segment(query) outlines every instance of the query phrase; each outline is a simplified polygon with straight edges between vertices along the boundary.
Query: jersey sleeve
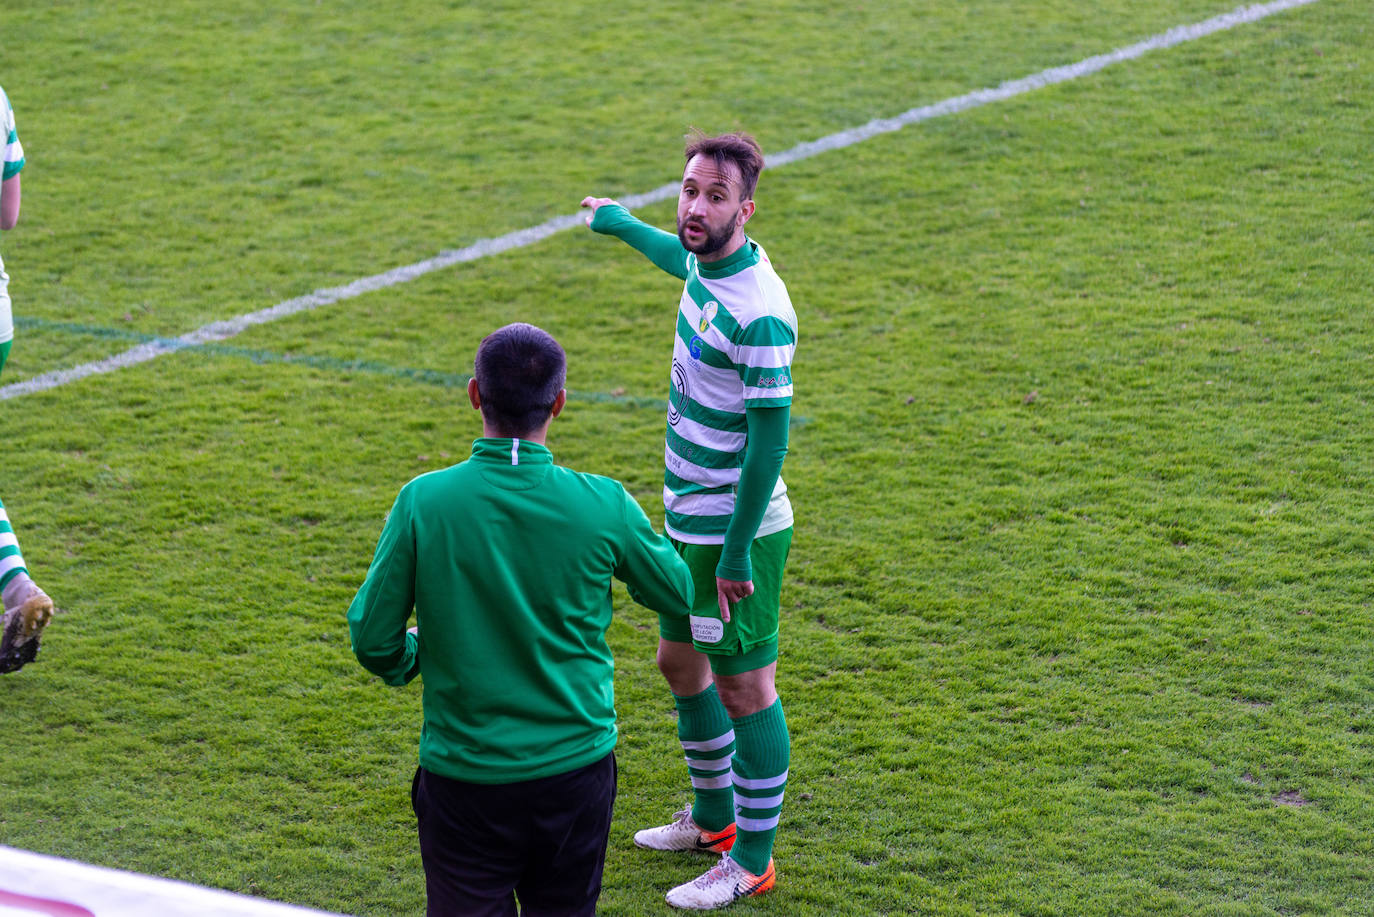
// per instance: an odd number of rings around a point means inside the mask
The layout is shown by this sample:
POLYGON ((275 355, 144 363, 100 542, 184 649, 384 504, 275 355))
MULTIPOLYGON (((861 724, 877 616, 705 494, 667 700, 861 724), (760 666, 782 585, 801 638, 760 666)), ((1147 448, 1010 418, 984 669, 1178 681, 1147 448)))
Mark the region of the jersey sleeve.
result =
POLYGON ((626 583, 628 593, 635 602, 658 612, 683 617, 689 613, 695 594, 691 573, 686 563, 676 552, 667 538, 655 532, 643 510, 622 487, 624 528, 624 541, 614 576, 626 583))
POLYGON ((785 321, 775 316, 766 316, 751 323, 744 329, 737 345, 736 363, 744 388, 745 407, 773 407, 790 405, 793 393, 792 362, 796 347, 796 331, 785 321))
POLYGON ((407 624, 414 606, 414 591, 416 556, 406 490, 402 489, 386 521, 365 580, 350 606, 347 615, 354 654, 365 669, 381 677, 389 685, 405 685, 419 674, 418 643, 416 636, 407 631, 407 624))
POLYGON ((637 250, 662 270, 680 279, 686 279, 688 275, 688 253, 676 235, 649 225, 635 217, 620 204, 606 204, 596 210, 589 228, 599 233, 615 236, 637 250))
POLYGON ((724 579, 744 582, 752 579, 750 548, 764 516, 788 449, 790 408, 786 406, 757 406, 751 404, 746 410, 748 437, 735 500, 735 506, 725 533, 721 557, 715 574, 724 579))

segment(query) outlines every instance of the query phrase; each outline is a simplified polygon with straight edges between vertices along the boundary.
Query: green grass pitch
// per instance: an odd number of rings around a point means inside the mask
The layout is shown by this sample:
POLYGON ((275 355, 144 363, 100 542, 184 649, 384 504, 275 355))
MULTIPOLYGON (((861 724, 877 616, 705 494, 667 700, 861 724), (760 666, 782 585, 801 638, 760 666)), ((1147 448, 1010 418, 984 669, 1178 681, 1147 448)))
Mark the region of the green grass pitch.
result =
MULTIPOLYGON (((799 518, 784 599, 779 682, 794 742, 775 893, 743 906, 758 914, 1107 915, 1374 914, 1374 694, 1372 361, 1374 30, 1366 0, 1322 0, 1066 82, 764 172, 752 227, 789 285, 801 326, 791 451, 784 470, 799 518)), ((477 341, 489 329, 517 318, 547 327, 569 350, 571 402, 549 441, 560 463, 618 476, 659 521, 663 408, 676 283, 622 246, 581 229, 245 331, 235 338, 0 403, 1 491, 30 567, 61 608, 35 665, 0 680, 0 843, 356 915, 419 914, 424 890, 408 795, 419 725, 419 689, 387 689, 352 660, 344 618, 396 489, 412 476, 462 459, 480 429, 461 392, 477 341)), ((350 2, 108 3, 11 0, 3 12, 3 70, 28 156, 20 227, 0 237, 19 329, 2 384, 32 379, 573 213, 583 195, 628 196, 676 179, 686 130, 750 129, 770 152, 1110 50, 1229 11, 1233 0, 816 3, 350 2)), ((706 866, 633 848, 632 830, 670 815, 688 796, 668 697, 652 662, 656 623, 621 594, 615 628, 621 787, 600 909, 608 916, 667 913, 661 894, 706 866)), ((668 227, 671 203, 639 212, 668 227)))

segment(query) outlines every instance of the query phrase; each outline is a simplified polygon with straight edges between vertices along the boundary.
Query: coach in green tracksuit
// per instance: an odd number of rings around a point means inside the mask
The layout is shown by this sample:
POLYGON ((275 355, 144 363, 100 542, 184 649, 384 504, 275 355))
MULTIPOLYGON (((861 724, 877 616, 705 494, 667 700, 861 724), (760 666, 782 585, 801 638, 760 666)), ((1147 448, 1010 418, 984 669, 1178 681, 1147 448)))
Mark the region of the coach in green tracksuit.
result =
POLYGON ((689 569, 618 481, 558 467, 545 443, 546 431, 566 403, 564 351, 550 335, 531 325, 515 324, 488 335, 478 350, 468 398, 482 412, 483 436, 463 463, 417 477, 402 488, 384 526, 368 575, 347 613, 354 652, 366 669, 399 686, 422 674, 424 720, 412 793, 426 875, 429 915, 514 914, 517 897, 524 915, 592 915, 599 892, 616 782, 612 657, 604 636, 612 620, 611 579, 622 579, 634 600, 661 613, 685 617, 695 595, 689 569), (417 627, 406 630, 413 608, 417 627))

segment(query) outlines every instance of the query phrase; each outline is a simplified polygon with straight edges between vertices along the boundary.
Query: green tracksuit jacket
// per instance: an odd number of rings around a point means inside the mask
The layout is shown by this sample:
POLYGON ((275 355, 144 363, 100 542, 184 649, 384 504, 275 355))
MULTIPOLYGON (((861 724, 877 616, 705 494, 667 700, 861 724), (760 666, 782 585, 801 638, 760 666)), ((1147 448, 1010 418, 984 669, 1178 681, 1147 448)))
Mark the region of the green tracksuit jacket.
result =
POLYGON ((481 438, 466 462, 415 478, 402 488, 385 523, 368 575, 347 612, 353 651, 362 665, 394 686, 423 674, 423 722, 419 754, 421 766, 436 774, 472 783, 510 783, 560 774, 590 764, 612 751, 616 741, 612 656, 604 637, 612 619, 612 577, 625 581, 634 600, 659 612, 686 616, 694 595, 690 572, 665 537, 655 533, 643 511, 616 480, 557 467, 548 448, 525 440, 481 438), (406 631, 413 607, 419 637, 406 631))

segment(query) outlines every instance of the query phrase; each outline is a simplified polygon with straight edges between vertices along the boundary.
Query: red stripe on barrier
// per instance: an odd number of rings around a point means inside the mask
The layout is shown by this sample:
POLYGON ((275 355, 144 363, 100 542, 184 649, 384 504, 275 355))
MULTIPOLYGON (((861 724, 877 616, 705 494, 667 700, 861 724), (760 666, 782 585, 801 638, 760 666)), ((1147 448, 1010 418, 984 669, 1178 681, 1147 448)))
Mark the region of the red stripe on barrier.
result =
POLYGON ((0 905, 15 907, 52 917, 97 917, 91 910, 79 905, 50 899, 40 898, 0 890, 0 905))

